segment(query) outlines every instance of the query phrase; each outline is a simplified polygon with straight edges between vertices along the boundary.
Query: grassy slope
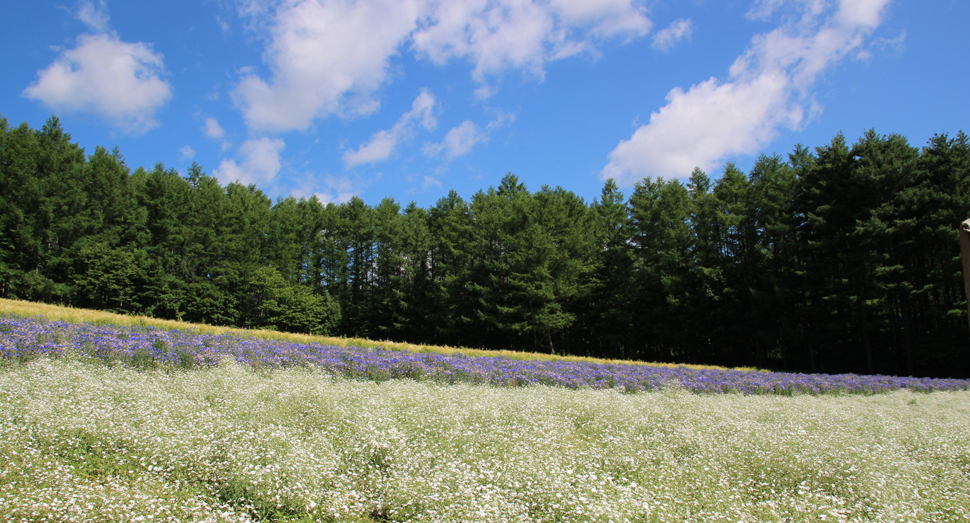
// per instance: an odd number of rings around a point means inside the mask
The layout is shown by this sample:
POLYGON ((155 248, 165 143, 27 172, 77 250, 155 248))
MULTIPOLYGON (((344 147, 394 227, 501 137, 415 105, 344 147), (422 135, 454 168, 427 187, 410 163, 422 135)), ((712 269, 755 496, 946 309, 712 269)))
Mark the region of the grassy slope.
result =
MULTIPOLYGON (((652 363, 639 361, 613 360, 574 356, 560 356, 538 353, 489 350, 442 346, 425 345, 388 341, 377 341, 360 338, 349 338, 308 335, 265 330, 253 330, 198 324, 139 316, 132 316, 94 310, 73 308, 32 302, 0 299, 0 314, 8 314, 30 317, 43 317, 55 321, 103 323, 101 324, 150 326, 163 329, 180 329, 212 334, 227 334, 239 336, 250 336, 263 339, 275 339, 299 343, 319 343, 324 345, 351 346, 367 348, 381 347, 394 350, 406 350, 414 352, 432 352, 444 354, 454 354, 458 353, 470 356, 503 356, 511 359, 530 360, 560 360, 605 363, 640 364, 663 366, 682 366, 678 364, 652 363)), ((684 364, 683 366, 699 369, 711 369, 724 367, 684 364)))

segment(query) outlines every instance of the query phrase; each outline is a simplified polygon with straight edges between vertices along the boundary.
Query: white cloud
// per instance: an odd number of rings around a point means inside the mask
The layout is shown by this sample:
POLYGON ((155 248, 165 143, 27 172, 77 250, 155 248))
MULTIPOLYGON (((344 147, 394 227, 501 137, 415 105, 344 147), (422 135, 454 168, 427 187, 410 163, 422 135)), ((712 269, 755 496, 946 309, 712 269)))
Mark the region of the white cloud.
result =
POLYGON ((432 187, 440 188, 441 184, 440 180, 432 176, 425 175, 422 184, 422 190, 426 190, 432 187))
POLYGON ((658 32, 654 37, 652 43, 653 47, 664 51, 668 50, 682 39, 690 39, 692 32, 692 23, 690 19, 682 19, 674 22, 668 27, 658 32))
POLYGON ((153 52, 150 44, 121 42, 115 34, 79 35, 77 48, 62 50, 60 56, 46 69, 38 72, 39 79, 24 90, 23 96, 41 102, 58 111, 85 112, 100 116, 111 124, 131 133, 144 132, 156 126, 155 113, 171 96, 171 87, 161 77, 164 73, 163 56, 153 52))
POLYGON ((710 171, 725 154, 754 154, 775 136, 777 128, 782 125, 796 126, 804 117, 799 107, 788 105, 788 94, 791 88, 790 81, 783 75, 767 73, 749 81, 734 83, 721 83, 713 78, 694 86, 687 93, 677 87, 667 95, 668 104, 651 115, 650 123, 639 128, 629 140, 622 141, 609 155, 610 162, 602 171, 602 178, 614 178, 620 183, 628 185, 646 176, 687 177, 696 166, 710 171))
POLYGON ((223 160, 213 174, 223 184, 238 182, 244 185, 255 184, 262 187, 274 180, 281 167, 280 154, 286 145, 282 139, 263 138, 245 141, 239 148, 236 155, 242 160, 238 165, 234 159, 223 160))
POLYGON ((595 53, 597 42, 604 39, 631 39, 648 33, 651 24, 638 0, 355 0, 238 0, 240 13, 249 18, 254 29, 268 32, 269 43, 263 59, 271 71, 268 80, 248 71, 233 91, 234 100, 251 129, 284 131, 308 128, 315 119, 332 115, 351 116, 370 113, 380 105, 373 95, 389 79, 390 59, 404 49, 440 65, 456 58, 474 63, 473 78, 481 84, 475 94, 488 97, 495 89, 487 85, 488 79, 510 69, 522 69, 542 78, 544 63, 587 51, 595 53))
POLYGON ((179 149, 181 160, 190 160, 194 158, 196 151, 190 146, 186 145, 179 149))
POLYGON ((433 112, 435 101, 434 96, 425 88, 413 102, 410 110, 402 115, 392 128, 375 133, 368 143, 360 146, 356 151, 348 151, 344 153, 343 158, 346 167, 350 168, 365 163, 372 163, 388 159, 400 141, 409 139, 413 131, 413 125, 416 121, 421 127, 430 130, 435 128, 437 124, 433 112))
POLYGON ((555 24, 551 10, 530 2, 495 2, 490 5, 484 2, 445 2, 435 14, 435 23, 429 23, 414 34, 412 48, 416 53, 441 65, 453 58, 467 58, 476 65, 472 76, 479 81, 484 81, 487 74, 494 74, 508 68, 524 68, 538 75, 542 74, 542 64, 546 55, 545 43, 547 39, 558 40, 561 47, 564 35, 554 33, 555 24))
POLYGON ((400 138, 398 133, 394 132, 395 128, 390 130, 383 130, 376 132, 368 143, 361 146, 355 151, 346 151, 343 156, 344 163, 346 168, 351 168, 361 164, 378 162, 388 159, 393 152, 400 138))
POLYGON ((478 127, 472 122, 467 120, 458 126, 449 130, 442 142, 438 143, 429 143, 424 146, 424 152, 429 156, 435 156, 442 154, 449 160, 468 153, 478 143, 485 142, 488 138, 486 134, 479 131, 478 127))
POLYGON ((226 134, 226 132, 215 118, 211 117, 205 119, 203 129, 204 133, 208 138, 216 141, 220 141, 221 145, 221 150, 224 151, 228 150, 232 145, 230 141, 224 139, 226 134))
POLYGON ((645 35, 651 28, 651 22, 646 18, 644 8, 629 0, 550 0, 549 5, 552 12, 561 19, 563 24, 570 27, 578 27, 589 26, 592 34, 600 38, 609 38, 616 37, 627 38, 645 35))
POLYGON ((843 0, 837 13, 836 18, 840 25, 850 28, 857 27, 868 29, 872 29, 878 26, 882 20, 882 11, 889 0, 843 0))
POLYGON ((358 196, 361 191, 349 177, 335 177, 328 174, 322 180, 323 191, 314 192, 314 195, 325 205, 329 203, 341 204, 351 200, 354 196, 358 196))
POLYGON ((516 114, 500 109, 495 111, 496 117, 487 124, 486 128, 490 130, 493 129, 503 127, 510 124, 516 120, 516 114))
MULTIPOLYGON (((878 38, 873 41, 873 47, 883 50, 887 50, 896 53, 902 53, 905 48, 905 43, 907 35, 907 31, 901 31, 897 37, 893 38, 878 38)), ((863 57, 867 57, 865 54, 863 57)))
POLYGON ((315 197, 324 205, 330 203, 339 204, 349 201, 352 197, 357 196, 369 185, 358 177, 344 176, 336 177, 331 174, 319 175, 313 172, 303 172, 295 181, 295 185, 288 186, 287 193, 296 198, 310 198, 315 197))
POLYGON ((755 0, 754 4, 747 14, 748 18, 759 20, 767 20, 777 12, 783 11, 785 7, 789 7, 792 12, 803 17, 812 18, 822 13, 828 6, 829 0, 755 0))
POLYGON ((224 21, 220 16, 215 16, 216 22, 219 26, 223 34, 227 34, 231 33, 231 28, 228 22, 224 21))
POLYGON ((524 0, 502 0, 491 2, 479 0, 441 2, 428 17, 428 22, 414 33, 410 49, 440 65, 453 58, 466 59, 474 63, 473 78, 484 83, 489 75, 495 75, 512 68, 524 69, 542 78, 544 63, 595 49, 597 40, 612 38, 629 39, 645 35, 652 27, 642 8, 630 0, 554 0, 547 3, 524 0))
POLYGON ((223 138, 225 134, 224 130, 215 118, 209 117, 205 121, 204 131, 207 137, 214 140, 219 140, 223 138))
MULTIPOLYGON (((796 15, 776 30, 754 36, 747 51, 732 64, 727 82, 713 78, 692 86, 688 91, 675 87, 667 96, 668 104, 652 114, 649 123, 638 128, 629 140, 623 140, 609 155, 609 162, 600 173, 602 178, 615 178, 619 184, 629 185, 644 177, 687 177, 695 166, 710 171, 726 158, 735 154, 754 154, 769 143, 783 128, 796 129, 820 111, 812 97, 811 88, 825 70, 862 46, 864 39, 880 22, 881 13, 888 0, 843 0, 837 10, 820 1, 805 0, 797 3, 796 15)), ((767 16, 784 7, 778 0, 764 0, 752 16, 767 16)))
POLYGON ((78 12, 76 16, 83 23, 92 31, 99 33, 109 32, 109 19, 104 0, 99 0, 97 7, 90 1, 81 2, 78 12))
POLYGON ((233 91, 233 99, 242 108, 246 122, 251 128, 282 131, 308 128, 315 118, 336 114, 365 114, 377 109, 377 103, 371 96, 385 80, 390 59, 400 44, 416 26, 416 20, 420 16, 419 3, 407 0, 379 0, 362 2, 304 0, 284 2, 276 11, 271 30, 271 41, 264 56, 273 74, 268 83, 254 74, 247 75, 233 91))
MULTIPOLYGON (((516 114, 499 109, 490 111, 496 116, 482 130, 474 123, 467 120, 458 126, 451 129, 446 134, 442 142, 436 143, 426 143, 423 148, 423 152, 428 156, 437 156, 442 155, 448 160, 469 153, 476 144, 488 142, 490 131, 506 126, 514 122, 516 114)), ((425 179, 425 188, 429 180, 425 179)))

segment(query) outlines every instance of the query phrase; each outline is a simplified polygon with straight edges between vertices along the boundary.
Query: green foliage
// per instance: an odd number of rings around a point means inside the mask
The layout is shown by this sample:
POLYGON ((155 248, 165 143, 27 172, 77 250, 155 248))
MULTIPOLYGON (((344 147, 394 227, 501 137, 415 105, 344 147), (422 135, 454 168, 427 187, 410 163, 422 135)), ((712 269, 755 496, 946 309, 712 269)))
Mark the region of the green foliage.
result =
POLYGON ((339 304, 323 290, 323 294, 313 294, 306 286, 289 286, 282 289, 278 297, 279 303, 279 313, 274 322, 276 326, 285 331, 319 335, 325 335, 334 333, 340 320, 340 313, 339 304))
POLYGON ((132 291, 139 269, 132 254, 122 249, 113 249, 104 243, 83 244, 79 249, 75 261, 77 265, 73 279, 79 303, 92 308, 114 312, 120 312, 131 310, 132 291))
POLYGON ((195 164, 183 175, 160 164, 130 171, 119 151, 98 147, 88 157, 53 116, 39 131, 0 121, 0 296, 214 324, 403 341, 606 357, 811 371, 968 376, 966 312, 956 226, 970 215, 970 144, 965 134, 935 136, 920 150, 898 135, 881 136, 871 130, 852 145, 841 134, 820 148, 797 147, 787 156, 761 156, 747 174, 731 163, 713 177, 697 168, 682 180, 644 179, 633 187, 627 199, 611 179, 591 205, 563 188, 543 187, 532 193, 511 173, 466 201, 453 191, 426 210, 387 198, 373 208, 358 197, 324 206, 316 199, 281 198, 274 204, 258 187, 231 183, 224 187, 195 164))

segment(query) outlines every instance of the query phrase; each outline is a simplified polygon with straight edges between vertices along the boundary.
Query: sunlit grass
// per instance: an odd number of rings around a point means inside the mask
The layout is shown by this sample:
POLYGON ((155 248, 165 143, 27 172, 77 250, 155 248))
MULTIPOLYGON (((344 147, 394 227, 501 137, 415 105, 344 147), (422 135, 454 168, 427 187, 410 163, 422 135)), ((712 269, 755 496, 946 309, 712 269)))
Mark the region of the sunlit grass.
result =
POLYGON ((574 390, 543 386, 508 388, 395 380, 379 383, 342 379, 305 367, 256 372, 228 361, 214 368, 163 372, 47 358, 0 369, 0 521, 227 521, 602 522, 643 521, 967 521, 970 516, 970 391, 917 394, 906 390, 874 396, 793 396, 696 395, 676 389, 630 395, 613 390, 574 390))
MULTIPOLYGON (((413 352, 431 352, 448 355, 459 354, 476 357, 483 356, 499 356, 511 359, 555 361, 578 361, 596 363, 622 363, 672 367, 681 366, 697 369, 724 369, 724 367, 702 365, 676 364, 606 359, 575 356, 562 356, 539 353, 414 344, 389 341, 378 341, 359 338, 329 337, 264 330, 252 330, 192 323, 138 316, 125 315, 107 312, 16 300, 0 299, 0 314, 10 314, 29 317, 43 317, 53 321, 85 322, 99 324, 148 326, 164 329, 182 329, 208 334, 229 334, 239 336, 249 336, 261 339, 274 339, 299 343, 319 343, 323 345, 349 346, 367 348, 381 347, 393 350, 405 350, 413 352)), ((740 368, 737 370, 756 370, 751 368, 740 368)))

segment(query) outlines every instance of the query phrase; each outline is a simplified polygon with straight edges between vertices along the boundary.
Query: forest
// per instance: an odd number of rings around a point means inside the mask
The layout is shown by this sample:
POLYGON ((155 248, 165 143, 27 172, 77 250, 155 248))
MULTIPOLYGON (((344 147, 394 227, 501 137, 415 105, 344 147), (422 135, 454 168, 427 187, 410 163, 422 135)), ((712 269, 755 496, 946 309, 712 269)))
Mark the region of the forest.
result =
POLYGON ((0 297, 211 324, 433 344, 663 362, 755 367, 780 371, 970 377, 970 340, 957 226, 970 216, 970 141, 964 133, 935 135, 920 149, 901 136, 868 132, 851 145, 841 134, 819 147, 795 146, 789 155, 761 155, 747 174, 729 163, 715 180, 697 168, 686 180, 643 179, 626 194, 610 179, 591 203, 563 188, 543 186, 533 193, 512 173, 467 199, 452 191, 427 209, 389 197, 372 207, 357 197, 339 204, 290 197, 273 200, 254 185, 221 184, 195 164, 184 174, 160 164, 130 170, 119 150, 98 147, 89 155, 52 116, 40 130, 11 125, 0 115, 0 297))

